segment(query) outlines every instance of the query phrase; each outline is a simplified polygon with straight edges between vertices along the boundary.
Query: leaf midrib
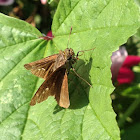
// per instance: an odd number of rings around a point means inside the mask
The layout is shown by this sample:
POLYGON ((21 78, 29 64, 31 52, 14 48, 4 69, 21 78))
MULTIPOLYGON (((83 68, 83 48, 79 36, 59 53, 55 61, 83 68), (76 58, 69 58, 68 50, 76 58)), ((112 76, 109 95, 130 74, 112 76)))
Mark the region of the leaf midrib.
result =
MULTIPOLYGON (((34 47, 31 51, 28 52, 25 57, 24 57, 19 61, 18 62, 15 66, 14 64, 14 66, 10 71, 5 74, 5 75, 0 81, 1 83, 13 70, 14 69, 15 69, 18 64, 22 61, 23 61, 24 58, 28 56, 27 55, 29 55, 33 50, 37 48, 38 47, 34 47)), ((44 41, 39 44, 43 44, 45 41, 44 39, 44 41)), ((38 46, 39 46, 39 45, 38 44, 38 46)))
MULTIPOLYGON (((85 30, 81 30, 77 32, 72 31, 71 35, 74 34, 76 34, 89 31, 94 30, 92 31, 97 30, 102 30, 110 28, 120 28, 127 27, 127 28, 131 26, 137 26, 135 25, 139 26, 139 24, 125 24, 127 25, 114 26, 116 25, 112 26, 108 26, 95 28, 96 27, 92 28, 88 28, 85 30)), ((68 36, 70 34, 59 34, 61 35, 56 35, 56 37, 68 36)))

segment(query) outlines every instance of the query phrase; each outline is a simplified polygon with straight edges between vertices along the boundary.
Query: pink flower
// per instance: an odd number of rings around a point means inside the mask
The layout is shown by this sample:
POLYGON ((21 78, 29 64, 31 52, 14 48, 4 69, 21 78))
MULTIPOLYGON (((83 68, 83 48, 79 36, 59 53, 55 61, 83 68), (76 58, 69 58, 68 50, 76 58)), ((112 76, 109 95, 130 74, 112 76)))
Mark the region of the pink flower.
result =
POLYGON ((131 56, 127 56, 124 62, 123 63, 123 64, 120 69, 117 77, 117 80, 119 84, 125 84, 123 83, 127 84, 132 83, 134 79, 134 74, 132 70, 131 69, 132 67, 139 64, 140 62, 140 57, 138 56, 133 56, 129 55, 131 56))
POLYGON ((3 6, 7 6, 13 4, 14 0, 0 0, 0 5, 3 6))
POLYGON ((111 73, 112 71, 112 77, 113 83, 116 79, 118 83, 121 84, 129 84, 133 82, 134 78, 134 74, 132 70, 131 70, 133 66, 138 65, 140 62, 140 57, 138 56, 134 56, 128 55, 126 50, 124 49, 126 48, 120 48, 118 51, 114 52, 111 58, 112 60, 111 73))

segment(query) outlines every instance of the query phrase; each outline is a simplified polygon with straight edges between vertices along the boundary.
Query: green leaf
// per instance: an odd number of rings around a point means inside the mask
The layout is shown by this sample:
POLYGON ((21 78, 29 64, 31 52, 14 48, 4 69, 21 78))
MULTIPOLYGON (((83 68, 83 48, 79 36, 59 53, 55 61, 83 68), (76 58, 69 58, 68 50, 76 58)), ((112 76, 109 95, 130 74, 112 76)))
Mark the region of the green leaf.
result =
POLYGON ((135 85, 131 85, 131 86, 127 88, 122 91, 120 92, 122 92, 121 95, 131 98, 135 98, 139 97, 140 93, 140 85, 138 84, 133 84, 135 85))
POLYGON ((139 129, 140 131, 140 123, 136 123, 138 124, 135 124, 132 126, 126 129, 123 135, 122 136, 122 140, 133 140, 131 139, 135 140, 139 140, 140 136, 139 129))
POLYGON ((85 139, 92 140, 98 139, 103 140, 107 139, 114 140, 120 139, 118 127, 115 118, 115 114, 112 109, 110 95, 114 89, 113 85, 112 87, 110 68, 111 63, 110 58, 111 54, 132 35, 134 34, 139 26, 139 10, 132 0, 105 0, 107 1, 83 0, 61 0, 59 4, 53 20, 52 30, 55 37, 53 41, 47 42, 40 39, 41 33, 30 25, 22 21, 11 18, 0 14, 0 38, 1 36, 0 45, 2 54, 0 57, 0 73, 2 73, 1 77, 0 88, 0 135, 2 140, 20 139, 31 140, 36 140, 40 139, 47 140, 53 139, 54 140, 66 139, 77 140, 85 139), (75 53, 81 50, 95 48, 95 50, 87 51, 81 56, 80 56, 75 68, 78 74, 92 84, 93 88, 91 88, 79 78, 72 74, 69 75, 69 87, 70 101, 71 103, 70 108, 66 109, 59 107, 53 97, 50 97, 45 101, 32 107, 28 106, 31 98, 41 84, 43 80, 34 76, 23 67, 24 64, 37 60, 57 52, 61 49, 64 50, 67 46, 70 29, 71 25, 73 29, 70 39, 69 47, 74 49, 75 53))
POLYGON ((32 76, 30 73, 27 73, 23 66, 25 63, 39 59, 43 57, 44 51, 44 46, 46 43, 42 40, 38 38, 43 35, 36 29, 30 25, 23 21, 9 17, 6 16, 2 14, 0 14, 0 49, 1 53, 0 58, 0 110, 0 131, 1 139, 3 140, 7 140, 20 139, 21 136, 23 132, 27 119, 28 112, 29 108, 29 106, 28 102, 29 102, 34 91, 34 89, 37 78, 32 76), (38 51, 39 53, 41 55, 38 55, 38 51))
POLYGON ((55 0, 48 0, 47 2, 50 4, 55 0))

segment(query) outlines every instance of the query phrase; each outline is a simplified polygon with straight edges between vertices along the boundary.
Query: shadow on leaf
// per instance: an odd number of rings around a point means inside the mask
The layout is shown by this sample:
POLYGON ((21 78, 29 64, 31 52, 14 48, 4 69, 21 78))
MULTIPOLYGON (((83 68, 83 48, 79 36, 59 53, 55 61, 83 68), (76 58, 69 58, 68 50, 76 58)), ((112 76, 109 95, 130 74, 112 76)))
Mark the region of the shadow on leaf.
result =
MULTIPOLYGON (((91 87, 81 79, 75 75, 76 74, 72 71, 71 71, 68 77, 69 85, 69 91, 70 101, 70 105, 69 109, 79 109, 84 107, 88 105, 89 102, 88 98, 89 90, 91 88, 93 87, 91 87)), ((90 58, 90 60, 86 65, 85 62, 83 60, 79 59, 76 65, 76 69, 75 67, 77 73, 89 83, 91 84, 90 78, 89 76, 89 72, 91 68, 92 60, 92 58, 90 58)), ((53 113, 55 114, 60 111, 64 109, 64 108, 58 106, 60 105, 56 105, 55 109, 54 107, 54 111, 53 113)))

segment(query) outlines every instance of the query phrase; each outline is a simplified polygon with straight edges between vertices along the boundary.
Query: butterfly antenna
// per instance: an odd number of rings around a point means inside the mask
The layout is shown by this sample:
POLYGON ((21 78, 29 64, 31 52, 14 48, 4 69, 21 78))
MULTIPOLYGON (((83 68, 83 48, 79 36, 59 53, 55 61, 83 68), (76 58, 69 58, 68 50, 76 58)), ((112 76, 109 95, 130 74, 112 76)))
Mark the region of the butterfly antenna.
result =
POLYGON ((68 40, 67 47, 67 49, 69 44, 70 38, 70 37, 72 30, 72 26, 71 28, 68 40))
POLYGON ((93 86, 83 78, 76 72, 74 68, 72 68, 73 71, 76 75, 78 77, 81 79, 91 87, 93 86))
POLYGON ((82 54, 80 56, 79 54, 80 52, 84 53, 86 51, 90 51, 95 49, 96 47, 88 50, 78 51, 76 57, 77 59, 79 55, 80 57, 82 54))

